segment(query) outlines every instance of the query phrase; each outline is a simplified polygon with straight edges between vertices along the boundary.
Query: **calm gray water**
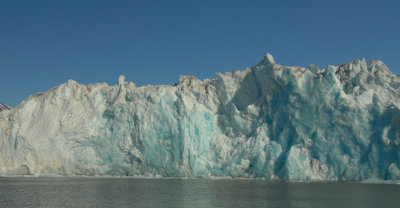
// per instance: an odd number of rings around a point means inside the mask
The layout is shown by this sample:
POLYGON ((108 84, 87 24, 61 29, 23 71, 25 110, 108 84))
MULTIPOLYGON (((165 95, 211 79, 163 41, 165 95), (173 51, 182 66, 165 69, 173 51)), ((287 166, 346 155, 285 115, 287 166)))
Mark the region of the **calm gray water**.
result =
POLYGON ((333 183, 309 183, 269 182, 261 180, 236 180, 178 179, 143 179, 121 178, 0 178, 0 207, 247 207, 359 207, 400 207, 400 185, 388 184, 333 183))

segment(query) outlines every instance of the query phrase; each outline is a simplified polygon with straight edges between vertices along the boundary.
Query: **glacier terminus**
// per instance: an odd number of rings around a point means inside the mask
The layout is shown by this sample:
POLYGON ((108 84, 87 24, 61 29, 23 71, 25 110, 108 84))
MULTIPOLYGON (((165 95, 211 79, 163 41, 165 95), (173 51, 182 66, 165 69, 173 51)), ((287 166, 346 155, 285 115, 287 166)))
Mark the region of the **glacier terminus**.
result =
POLYGON ((400 180, 400 78, 394 74, 380 61, 355 60, 350 63, 338 66, 329 66, 323 69, 311 64, 309 68, 287 66, 276 64, 272 56, 268 53, 259 64, 243 70, 217 74, 217 78, 201 80, 191 76, 181 76, 178 84, 138 87, 121 76, 114 87, 104 83, 84 85, 71 80, 46 92, 33 95, 14 108, 10 108, 0 102, 0 175, 62 175, 180 177, 198 178, 209 177, 255 178, 297 180, 344 180, 348 181, 377 180, 400 180))

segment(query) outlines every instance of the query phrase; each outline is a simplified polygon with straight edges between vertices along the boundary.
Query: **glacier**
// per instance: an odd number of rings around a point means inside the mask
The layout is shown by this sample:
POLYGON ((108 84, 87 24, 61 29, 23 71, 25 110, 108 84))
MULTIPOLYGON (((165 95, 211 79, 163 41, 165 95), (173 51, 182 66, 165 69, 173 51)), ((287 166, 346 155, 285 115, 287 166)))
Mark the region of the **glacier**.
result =
POLYGON ((181 76, 178 83, 172 85, 148 86, 137 87, 133 82, 127 82, 122 75, 114 87, 104 83, 84 85, 71 80, 46 92, 33 95, 13 109, 2 105, 0 112, 0 175, 62 175, 117 176, 209 177, 256 178, 294 180, 342 180, 351 181, 374 180, 400 180, 400 78, 391 72, 382 61, 373 60, 367 64, 365 59, 338 66, 329 66, 323 69, 311 64, 308 68, 277 65, 269 53, 258 65, 242 70, 217 74, 217 78, 201 80, 191 76, 181 76))

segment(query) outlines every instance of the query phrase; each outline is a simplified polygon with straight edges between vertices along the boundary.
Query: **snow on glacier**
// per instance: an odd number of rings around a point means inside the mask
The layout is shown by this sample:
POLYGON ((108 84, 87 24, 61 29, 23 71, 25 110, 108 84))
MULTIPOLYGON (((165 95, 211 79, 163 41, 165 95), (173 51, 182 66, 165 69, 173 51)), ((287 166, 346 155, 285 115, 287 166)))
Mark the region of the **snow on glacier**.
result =
POLYGON ((271 55, 267 54, 258 65, 244 70, 218 74, 215 80, 202 80, 189 76, 181 76, 177 85, 146 86, 138 87, 133 82, 126 82, 122 75, 114 87, 104 83, 83 85, 71 80, 46 92, 33 95, 13 109, 5 109, 0 112, 0 175, 26 174, 49 175, 108 175, 194 177, 244 177, 274 179, 305 180, 365 180, 400 179, 400 151, 400 78, 395 75, 380 61, 372 61, 367 65, 365 60, 357 60, 341 66, 328 66, 325 70, 311 64, 309 68, 283 66, 275 63, 271 55))

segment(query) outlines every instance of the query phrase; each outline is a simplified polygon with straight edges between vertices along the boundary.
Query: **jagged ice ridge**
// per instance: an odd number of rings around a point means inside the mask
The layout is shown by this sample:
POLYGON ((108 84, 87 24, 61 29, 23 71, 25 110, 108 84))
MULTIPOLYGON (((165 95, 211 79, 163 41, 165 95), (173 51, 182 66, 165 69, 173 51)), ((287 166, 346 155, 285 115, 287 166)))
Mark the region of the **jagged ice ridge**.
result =
POLYGON ((329 66, 322 70, 313 64, 308 68, 283 66, 275 63, 271 55, 267 54, 258 65, 244 70, 218 74, 216 79, 202 80, 189 76, 181 76, 177 85, 148 86, 138 87, 133 82, 125 82, 123 75, 114 87, 104 83, 83 85, 71 80, 46 92, 33 95, 13 109, 1 106, 0 119, 0 175, 26 174, 49 175, 109 175, 191 177, 244 177, 274 179, 315 180, 333 180, 400 179, 400 156, 399 152, 400 138, 400 80, 380 61, 371 61, 367 67, 366 60, 357 60, 341 66, 329 66))
POLYGON ((11 108, 1 102, 0 103, 0 111, 7 110, 8 110, 10 109, 11 108))

